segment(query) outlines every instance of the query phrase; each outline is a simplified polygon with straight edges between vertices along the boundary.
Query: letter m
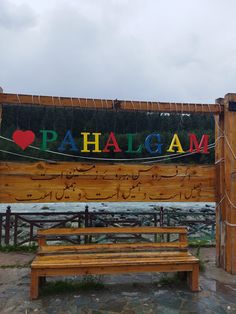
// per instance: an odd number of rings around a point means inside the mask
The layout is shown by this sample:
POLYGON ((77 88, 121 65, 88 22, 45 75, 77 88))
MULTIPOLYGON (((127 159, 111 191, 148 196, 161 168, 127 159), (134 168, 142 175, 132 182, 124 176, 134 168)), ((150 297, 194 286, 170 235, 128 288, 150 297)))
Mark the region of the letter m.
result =
POLYGON ((196 152, 200 153, 200 149, 205 154, 209 153, 208 147, 209 135, 203 134, 201 140, 199 144, 198 143, 197 139, 195 134, 189 134, 190 147, 189 151, 192 152, 196 151, 196 152))

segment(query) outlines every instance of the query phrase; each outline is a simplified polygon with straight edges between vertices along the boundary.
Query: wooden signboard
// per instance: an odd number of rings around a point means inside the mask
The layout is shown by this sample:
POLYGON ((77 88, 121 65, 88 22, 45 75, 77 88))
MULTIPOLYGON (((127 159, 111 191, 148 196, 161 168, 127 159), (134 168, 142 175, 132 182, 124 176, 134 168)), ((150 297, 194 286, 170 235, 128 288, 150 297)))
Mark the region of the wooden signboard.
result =
POLYGON ((230 273, 236 274, 236 174, 236 130, 235 126, 236 120, 236 94, 228 94, 223 98, 217 100, 215 104, 170 103, 116 100, 90 99, 55 97, 32 95, 5 94, 0 90, 0 125, 2 106, 8 105, 27 106, 62 107, 96 109, 101 109, 115 111, 133 111, 175 113, 199 113, 219 115, 216 119, 216 135, 215 139, 216 151, 216 158, 215 165, 197 165, 153 164, 113 164, 68 162, 60 163, 46 163, 42 162, 32 163, 0 162, 0 203, 59 202, 135 202, 216 202, 216 242, 217 264, 230 273))
POLYGON ((0 201, 4 203, 29 202, 120 202, 140 201, 139 202, 210 202, 215 201, 215 166, 160 164, 142 165, 144 164, 118 164, 86 163, 73 162, 55 163, 46 163, 42 162, 34 163, 25 163, 2 162, 0 165, 0 201))

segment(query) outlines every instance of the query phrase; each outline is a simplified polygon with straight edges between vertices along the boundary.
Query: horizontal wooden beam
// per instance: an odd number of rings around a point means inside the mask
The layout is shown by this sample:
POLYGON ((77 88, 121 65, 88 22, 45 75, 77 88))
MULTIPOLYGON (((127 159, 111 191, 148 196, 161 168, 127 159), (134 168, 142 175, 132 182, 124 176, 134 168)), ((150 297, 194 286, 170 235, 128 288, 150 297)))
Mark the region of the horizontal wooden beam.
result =
POLYGON ((33 202, 125 202, 215 202, 215 166, 203 165, 151 164, 153 165, 131 164, 106 164, 100 163, 92 164, 88 164, 76 162, 44 163, 45 162, 30 163, 0 162, 0 202, 4 203, 33 202))
POLYGON ((220 114, 223 110, 223 106, 219 104, 195 103, 183 103, 163 102, 141 101, 119 100, 97 99, 78 98, 62 97, 48 96, 32 95, 14 94, 2 93, 0 96, 0 104, 28 105, 66 107, 84 108, 93 109, 119 110, 128 111, 160 112, 173 113, 195 113, 216 114, 220 114))
POLYGON ((46 229, 38 230, 38 234, 37 232, 38 237, 44 237, 48 238, 50 236, 54 236, 77 235, 83 235, 112 234, 136 234, 134 233, 143 234, 186 234, 188 230, 184 227, 173 228, 169 227, 162 228, 160 227, 121 227, 123 228, 117 227, 96 227, 92 228, 90 227, 88 228, 60 228, 46 229))

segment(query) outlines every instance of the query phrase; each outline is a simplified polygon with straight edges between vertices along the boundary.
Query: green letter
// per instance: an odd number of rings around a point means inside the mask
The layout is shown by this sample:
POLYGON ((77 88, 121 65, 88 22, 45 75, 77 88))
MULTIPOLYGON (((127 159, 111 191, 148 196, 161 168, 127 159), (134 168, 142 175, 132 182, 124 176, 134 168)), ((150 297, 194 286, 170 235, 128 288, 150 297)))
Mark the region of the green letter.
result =
POLYGON ((140 144, 138 148, 135 150, 133 150, 133 136, 136 134, 129 134, 131 133, 127 134, 128 144, 128 151, 127 149, 126 153, 141 153, 142 151, 142 144, 140 144))
POLYGON ((42 143, 40 149, 44 151, 48 149, 47 147, 47 143, 49 142, 53 142, 56 141, 58 136, 57 132, 56 132, 52 130, 40 130, 40 133, 42 133, 42 143), (48 135, 50 134, 50 139, 48 135))

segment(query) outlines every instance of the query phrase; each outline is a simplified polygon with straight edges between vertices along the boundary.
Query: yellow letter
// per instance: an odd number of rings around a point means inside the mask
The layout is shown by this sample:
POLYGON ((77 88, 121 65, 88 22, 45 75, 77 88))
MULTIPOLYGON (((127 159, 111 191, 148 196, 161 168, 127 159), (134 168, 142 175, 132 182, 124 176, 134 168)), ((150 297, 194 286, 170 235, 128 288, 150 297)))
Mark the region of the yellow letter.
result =
POLYGON ((169 152, 173 152, 174 154, 175 150, 174 151, 173 147, 177 147, 178 148, 177 152, 180 153, 184 153, 184 152, 181 145, 179 138, 177 134, 174 134, 172 141, 168 150, 166 151, 169 152))
POLYGON ((94 150, 91 151, 94 152, 101 152, 101 150, 99 148, 99 135, 100 137, 101 133, 91 133, 94 135, 95 139, 94 141, 88 141, 88 135, 90 135, 90 133, 86 132, 81 132, 81 135, 83 135, 83 150, 80 151, 83 152, 89 152, 92 150, 88 150, 88 145, 94 145, 94 150))

